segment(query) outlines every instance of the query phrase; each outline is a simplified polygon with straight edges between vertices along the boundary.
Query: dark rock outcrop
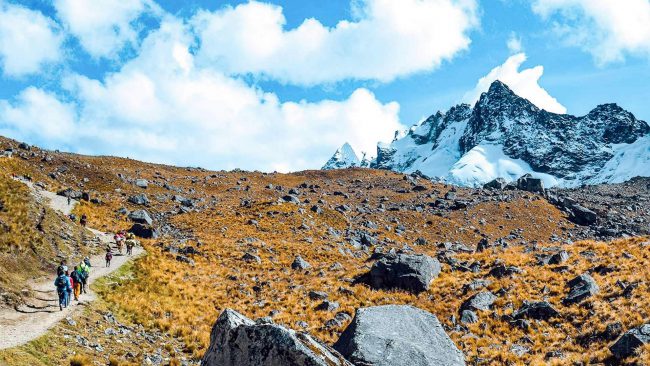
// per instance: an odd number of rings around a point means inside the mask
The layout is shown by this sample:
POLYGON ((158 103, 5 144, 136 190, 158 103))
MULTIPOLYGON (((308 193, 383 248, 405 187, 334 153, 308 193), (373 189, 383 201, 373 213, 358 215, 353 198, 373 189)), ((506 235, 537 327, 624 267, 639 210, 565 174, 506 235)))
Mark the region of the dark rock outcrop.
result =
POLYGON ((441 270, 441 266, 437 259, 432 258, 426 255, 400 254, 389 254, 377 261, 372 267, 369 273, 369 283, 372 288, 377 289, 400 289, 418 293, 428 290, 433 279, 437 277, 441 270))

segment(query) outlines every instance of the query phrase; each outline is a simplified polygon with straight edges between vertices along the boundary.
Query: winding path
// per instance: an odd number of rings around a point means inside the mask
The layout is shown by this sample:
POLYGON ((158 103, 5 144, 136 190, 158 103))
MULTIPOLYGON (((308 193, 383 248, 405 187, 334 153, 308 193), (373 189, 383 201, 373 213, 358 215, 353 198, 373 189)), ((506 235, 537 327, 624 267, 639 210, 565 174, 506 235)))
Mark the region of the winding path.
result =
MULTIPOLYGON (((31 287, 35 296, 28 300, 28 304, 16 309, 0 309, 0 349, 12 348, 24 344, 37 338, 44 334, 58 322, 72 316, 78 311, 98 297, 88 285, 88 293, 80 295, 80 302, 72 300, 70 306, 60 311, 58 305, 58 297, 53 285, 54 277, 53 277, 40 280, 31 287)), ((90 273, 89 286, 96 280, 113 272, 132 259, 145 252, 141 247, 134 247, 132 256, 121 255, 115 253, 110 268, 104 267, 104 254, 90 257, 92 268, 90 273)), ((29 182, 20 180, 30 187, 36 199, 46 204, 53 209, 65 215, 69 215, 78 202, 73 200, 69 205, 66 197, 58 196, 52 192, 40 189, 29 182)), ((113 243, 112 235, 90 229, 103 243, 113 243)))

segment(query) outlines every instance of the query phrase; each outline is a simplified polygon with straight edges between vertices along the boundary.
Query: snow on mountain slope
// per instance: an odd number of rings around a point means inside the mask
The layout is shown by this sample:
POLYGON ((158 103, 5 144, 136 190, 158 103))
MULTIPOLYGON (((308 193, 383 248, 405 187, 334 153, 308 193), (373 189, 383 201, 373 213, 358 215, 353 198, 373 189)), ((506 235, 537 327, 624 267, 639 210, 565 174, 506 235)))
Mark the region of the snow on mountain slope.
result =
POLYGON ((350 144, 346 142, 340 147, 322 168, 322 170, 339 169, 353 167, 357 167, 361 165, 361 162, 353 149, 350 144))
MULTIPOLYGON (((418 171, 428 176, 461 185, 478 186, 498 177, 511 181, 521 175, 530 173, 543 179, 547 187, 556 185, 570 187, 588 183, 620 182, 639 175, 650 176, 650 126, 615 104, 601 104, 584 116, 551 113, 540 109, 527 100, 518 96, 503 83, 495 81, 473 107, 463 104, 453 107, 445 113, 438 112, 410 129, 391 143, 377 145, 377 156, 370 167, 408 173, 418 171)), ((335 155, 326 165, 334 168, 352 166, 351 163, 338 163, 342 158, 335 155)))
POLYGON ((545 187, 557 186, 560 182, 558 179, 548 174, 534 172, 528 163, 520 159, 514 159, 509 157, 504 153, 502 145, 482 144, 476 146, 471 150, 462 156, 450 169, 444 180, 456 185, 477 187, 496 178, 503 178, 509 182, 513 181, 525 174, 530 174, 534 177, 542 179, 544 183, 545 187))

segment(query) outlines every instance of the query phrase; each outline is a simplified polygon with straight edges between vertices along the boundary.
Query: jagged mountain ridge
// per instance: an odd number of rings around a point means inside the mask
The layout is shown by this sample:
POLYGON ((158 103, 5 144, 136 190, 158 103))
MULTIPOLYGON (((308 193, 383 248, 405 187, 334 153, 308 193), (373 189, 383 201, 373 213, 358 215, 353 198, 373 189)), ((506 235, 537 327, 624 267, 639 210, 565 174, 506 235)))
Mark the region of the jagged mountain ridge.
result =
POLYGON ((543 179, 547 186, 574 186, 610 182, 621 182, 638 175, 650 175, 650 126, 644 121, 636 119, 633 114, 614 104, 601 104, 584 116, 552 113, 539 108, 526 99, 519 97, 504 83, 496 80, 473 107, 463 104, 455 106, 445 113, 438 112, 410 129, 403 137, 395 139, 389 144, 378 144, 377 157, 370 163, 371 167, 408 173, 418 171, 430 177, 465 186, 478 186, 498 177, 511 181, 524 174, 530 173, 543 179))

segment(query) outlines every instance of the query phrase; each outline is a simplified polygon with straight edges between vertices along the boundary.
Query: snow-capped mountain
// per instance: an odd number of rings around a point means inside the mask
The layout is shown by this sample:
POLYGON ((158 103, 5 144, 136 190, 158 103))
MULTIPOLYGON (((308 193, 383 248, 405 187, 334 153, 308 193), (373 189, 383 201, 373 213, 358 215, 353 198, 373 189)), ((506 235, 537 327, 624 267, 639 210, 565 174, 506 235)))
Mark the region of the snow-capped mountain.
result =
MULTIPOLYGON (((542 179, 546 186, 573 186, 609 182, 621 182, 639 175, 650 176, 650 126, 615 104, 600 105, 584 116, 578 117, 566 114, 556 114, 540 109, 527 100, 516 95, 503 83, 495 81, 473 107, 463 104, 455 106, 445 113, 439 112, 412 127, 405 135, 389 144, 378 144, 376 159, 371 162, 371 167, 408 173, 418 171, 430 177, 465 186, 478 186, 499 177, 511 182, 527 172, 542 179)), ((341 163, 336 168, 343 168, 349 166, 341 163)))
POLYGON ((356 167, 361 166, 361 162, 353 149, 350 144, 346 142, 339 148, 338 148, 334 154, 326 163, 321 169, 323 170, 338 169, 352 167, 356 167))

